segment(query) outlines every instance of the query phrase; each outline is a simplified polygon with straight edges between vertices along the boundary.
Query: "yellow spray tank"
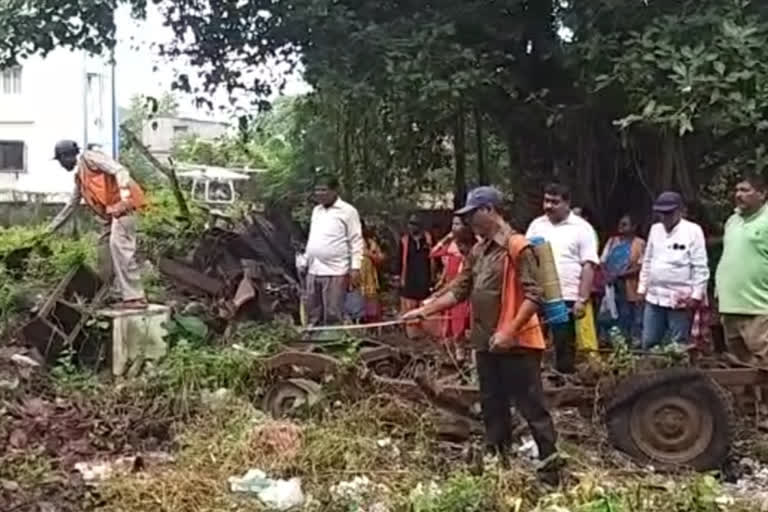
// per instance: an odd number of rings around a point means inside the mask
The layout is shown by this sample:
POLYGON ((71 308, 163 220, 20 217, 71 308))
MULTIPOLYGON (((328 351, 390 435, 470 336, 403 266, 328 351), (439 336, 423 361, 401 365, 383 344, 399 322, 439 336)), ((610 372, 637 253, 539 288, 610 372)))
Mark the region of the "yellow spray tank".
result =
POLYGON ((543 289, 543 302, 540 309, 544 323, 551 325, 563 324, 569 321, 569 312, 562 295, 560 284, 553 253, 550 243, 541 237, 533 237, 529 239, 533 247, 538 260, 538 280, 543 289))

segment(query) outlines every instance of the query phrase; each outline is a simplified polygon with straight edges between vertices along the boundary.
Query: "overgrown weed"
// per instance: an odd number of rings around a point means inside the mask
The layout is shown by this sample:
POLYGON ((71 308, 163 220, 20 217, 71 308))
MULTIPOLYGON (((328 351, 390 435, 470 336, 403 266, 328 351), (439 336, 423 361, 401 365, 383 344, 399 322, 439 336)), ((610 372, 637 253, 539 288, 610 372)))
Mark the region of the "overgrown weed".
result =
MULTIPOLYGON (((141 510, 205 512, 262 509, 254 498, 230 493, 226 479, 258 467, 274 478, 302 477, 304 492, 313 498, 305 510, 329 512, 370 511, 374 502, 393 512, 655 512, 661 510, 675 512, 748 512, 748 506, 730 502, 715 479, 708 475, 682 474, 673 478, 632 468, 617 469, 608 462, 595 463, 582 446, 562 443, 569 455, 565 485, 555 493, 538 485, 532 462, 520 460, 508 471, 493 468, 478 476, 467 455, 436 441, 435 417, 432 410, 358 384, 353 393, 346 393, 342 375, 326 383, 327 396, 322 406, 307 411, 296 421, 301 430, 300 446, 294 455, 264 449, 254 432, 271 421, 253 405, 269 383, 260 358, 229 347, 213 347, 199 340, 178 339, 167 358, 145 375, 113 389, 102 384, 80 386, 76 369, 61 364, 58 379, 71 384, 105 408, 128 404, 157 404, 154 413, 174 420, 176 462, 169 466, 150 467, 144 472, 114 479, 103 485, 104 512, 141 510), (372 484, 364 494, 365 504, 333 494, 334 485, 363 477, 372 484), (227 387, 231 392, 217 407, 201 405, 201 393, 227 387)), ((256 353, 269 355, 291 332, 251 324, 231 337, 256 353)), ((35 481, 47 472, 46 461, 29 458, 11 473, 1 474, 35 481)), ((617 364, 622 368, 626 359, 619 353, 617 364)))

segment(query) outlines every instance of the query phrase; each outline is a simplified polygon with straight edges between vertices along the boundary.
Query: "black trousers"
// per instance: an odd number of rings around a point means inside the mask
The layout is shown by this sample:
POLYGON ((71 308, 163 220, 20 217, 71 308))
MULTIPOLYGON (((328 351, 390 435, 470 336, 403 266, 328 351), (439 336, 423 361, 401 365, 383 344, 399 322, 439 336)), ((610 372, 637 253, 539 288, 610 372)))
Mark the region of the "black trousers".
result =
POLYGON ((539 351, 519 349, 513 352, 495 353, 477 350, 476 358, 482 401, 482 410, 485 426, 487 443, 496 450, 505 451, 511 443, 511 422, 510 405, 512 401, 527 422, 539 450, 540 459, 544 460, 556 451, 556 434, 551 416, 545 405, 540 372, 541 355, 539 351))
MULTIPOLYGON (((576 339, 575 318, 573 314, 569 314, 569 318, 567 322, 550 326, 555 352, 555 369, 561 373, 575 373, 576 345, 576 339)), ((575 302, 565 302, 568 308, 571 312, 575 302)))

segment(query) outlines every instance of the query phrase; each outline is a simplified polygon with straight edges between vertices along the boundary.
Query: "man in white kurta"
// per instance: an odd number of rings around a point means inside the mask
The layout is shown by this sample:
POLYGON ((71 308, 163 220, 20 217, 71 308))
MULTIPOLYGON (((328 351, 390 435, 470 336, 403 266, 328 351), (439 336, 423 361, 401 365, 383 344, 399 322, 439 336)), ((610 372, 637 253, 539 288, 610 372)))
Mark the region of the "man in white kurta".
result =
POLYGON ((679 193, 667 191, 658 196, 653 208, 661 220, 651 227, 639 278, 638 293, 645 297, 642 342, 644 350, 666 342, 684 343, 688 341, 694 312, 706 296, 709 271, 704 234, 700 226, 682 218, 684 203, 679 193))
POLYGON ((307 287, 307 312, 309 325, 332 325, 342 323, 344 316, 344 303, 346 295, 350 289, 359 286, 360 275, 363 253, 363 242, 360 218, 356 209, 338 197, 338 180, 326 177, 318 181, 315 187, 315 198, 318 203, 313 210, 306 252, 308 270, 307 287))

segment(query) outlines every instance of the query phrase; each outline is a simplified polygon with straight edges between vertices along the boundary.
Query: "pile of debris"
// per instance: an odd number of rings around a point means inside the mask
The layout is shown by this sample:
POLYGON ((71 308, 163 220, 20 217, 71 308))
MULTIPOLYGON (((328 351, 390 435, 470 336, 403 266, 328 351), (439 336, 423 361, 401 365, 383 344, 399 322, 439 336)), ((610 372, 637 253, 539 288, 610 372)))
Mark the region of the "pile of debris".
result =
POLYGON ((104 358, 106 348, 97 337, 90 336, 84 328, 92 316, 92 308, 101 304, 109 289, 96 274, 84 264, 74 267, 47 295, 42 303, 33 307, 29 312, 31 317, 20 330, 20 338, 26 346, 32 349, 50 364, 57 362, 64 351, 71 352, 74 361, 94 367, 104 358))
POLYGON ((136 450, 151 451, 162 448, 170 442, 171 419, 167 400, 144 396, 133 396, 129 389, 118 390, 96 401, 91 394, 86 401, 76 393, 63 398, 53 387, 49 374, 44 371, 42 361, 35 351, 7 347, 0 349, 0 457, 15 452, 29 452, 56 459, 66 466, 71 466, 76 460, 97 455, 132 453, 136 450))
POLYGON ((220 215, 215 216, 216 222, 203 233, 197 246, 183 259, 167 257, 160 259, 159 270, 190 298, 207 302, 207 311, 214 311, 221 325, 237 320, 270 321, 277 315, 289 315, 295 322, 299 320, 300 281, 295 266, 295 251, 302 243, 288 232, 278 230, 273 223, 260 213, 251 213, 245 220, 238 222, 220 215))
POLYGON ((80 476, 73 474, 73 469, 88 461, 107 460, 122 456, 133 461, 132 467, 137 466, 137 454, 161 453, 171 447, 173 418, 163 401, 129 389, 103 394, 90 393, 87 398, 74 393, 64 398, 58 393, 43 366, 44 360, 36 351, 4 346, 0 351, 0 510, 86 510, 85 500, 92 494, 80 476))
MULTIPOLYGON (((301 244, 298 231, 285 226, 285 219, 277 218, 278 227, 263 214, 253 212, 240 222, 212 212, 213 221, 185 257, 160 256, 158 267, 172 298, 168 303, 174 313, 193 313, 205 320, 211 333, 222 333, 230 325, 241 320, 268 322, 277 315, 290 316, 295 323, 299 321, 300 284, 295 265, 295 251, 301 244)), ((9 330, 11 341, 36 350, 48 364, 56 363, 65 351, 71 353, 74 364, 100 369, 109 356, 108 330, 92 328, 99 323, 99 310, 106 301, 110 289, 91 268, 82 264, 72 269, 58 283, 25 307, 25 313, 16 319, 17 326, 9 330)))

